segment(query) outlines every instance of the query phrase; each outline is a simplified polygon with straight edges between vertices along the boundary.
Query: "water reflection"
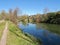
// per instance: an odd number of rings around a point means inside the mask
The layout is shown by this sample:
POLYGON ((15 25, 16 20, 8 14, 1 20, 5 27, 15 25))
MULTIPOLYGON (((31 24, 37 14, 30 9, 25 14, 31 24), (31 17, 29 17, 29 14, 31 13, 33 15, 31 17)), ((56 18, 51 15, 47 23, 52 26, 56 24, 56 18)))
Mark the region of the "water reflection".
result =
POLYGON ((21 31, 28 33, 32 35, 38 39, 41 39, 43 44, 44 45, 60 45, 60 36, 56 35, 58 34, 52 33, 51 31, 47 31, 51 29, 51 30, 55 29, 53 28, 54 26, 56 31, 57 29, 58 28, 60 27, 55 28, 57 27, 54 25, 52 28, 52 25, 43 24, 39 23, 31 24, 33 23, 20 23, 19 27, 23 30, 21 31), (50 26, 51 26, 51 27, 50 28, 50 26))
POLYGON ((26 22, 20 22, 25 26, 27 26, 29 24, 26 22))
POLYGON ((49 27, 47 25, 40 23, 35 23, 37 29, 47 29, 49 27))

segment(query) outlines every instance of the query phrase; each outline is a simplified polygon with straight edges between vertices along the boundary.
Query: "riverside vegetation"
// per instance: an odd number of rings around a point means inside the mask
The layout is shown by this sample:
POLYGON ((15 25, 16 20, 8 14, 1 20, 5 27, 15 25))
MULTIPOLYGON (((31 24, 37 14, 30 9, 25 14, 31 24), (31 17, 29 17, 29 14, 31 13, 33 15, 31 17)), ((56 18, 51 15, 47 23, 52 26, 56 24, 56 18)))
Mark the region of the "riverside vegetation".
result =
MULTIPOLYGON (((36 38, 33 37, 34 38, 29 38, 28 36, 24 36, 26 35, 22 33, 21 29, 19 29, 16 25, 11 22, 9 22, 9 29, 7 41, 7 45, 13 45, 11 44, 16 45, 38 45, 39 44, 37 39, 36 41, 36 38), (32 39, 33 39, 33 40, 32 41, 32 39)), ((29 36, 31 37, 33 36, 29 36)))
MULTIPOLYGON (((58 26, 58 25, 60 25, 60 11, 57 12, 49 12, 44 14, 36 14, 36 15, 31 15, 31 16, 28 16, 28 15, 18 16, 18 8, 17 8, 13 10, 11 9, 9 10, 9 13, 6 13, 5 10, 4 10, 0 13, 0 20, 5 20, 6 21, 7 19, 8 23, 9 23, 8 28, 9 29, 8 36, 7 36, 7 45, 40 45, 41 44, 41 40, 39 40, 34 37, 33 36, 27 33, 23 33, 20 28, 18 27, 18 24, 19 22, 27 22, 27 23, 33 23, 34 24, 34 23, 40 23, 41 26, 43 22, 43 25, 45 25, 45 27, 48 26, 49 28, 44 28, 50 31, 58 34, 60 34, 60 29, 58 29, 60 26, 58 26), (57 25, 58 27, 56 27, 57 25), (54 29, 54 28, 56 28, 54 29)), ((1 34, 0 34, 0 39, 4 29, 5 22, 0 24, 0 32, 1 34)), ((44 26, 43 27, 44 27, 44 26)))

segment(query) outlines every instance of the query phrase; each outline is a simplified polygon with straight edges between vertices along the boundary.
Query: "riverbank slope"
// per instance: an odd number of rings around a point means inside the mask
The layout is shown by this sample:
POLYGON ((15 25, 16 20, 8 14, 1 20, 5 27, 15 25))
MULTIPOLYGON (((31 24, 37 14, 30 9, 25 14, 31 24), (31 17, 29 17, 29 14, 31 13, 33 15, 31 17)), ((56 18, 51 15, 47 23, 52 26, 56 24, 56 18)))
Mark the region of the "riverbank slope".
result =
POLYGON ((34 39, 34 41, 29 38, 30 37, 25 36, 22 32, 16 25, 11 22, 9 22, 9 29, 8 27, 9 30, 7 38, 7 44, 5 45, 38 45, 38 41, 37 43, 34 39))

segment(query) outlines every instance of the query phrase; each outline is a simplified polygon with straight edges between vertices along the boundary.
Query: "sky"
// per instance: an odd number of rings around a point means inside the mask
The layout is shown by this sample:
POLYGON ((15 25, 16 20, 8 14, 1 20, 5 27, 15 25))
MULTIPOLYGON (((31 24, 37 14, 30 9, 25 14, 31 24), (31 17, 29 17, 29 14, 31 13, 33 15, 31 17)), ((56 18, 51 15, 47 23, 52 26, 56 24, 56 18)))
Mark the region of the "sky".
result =
POLYGON ((39 13, 43 13, 43 9, 46 8, 50 9, 49 10, 49 12, 53 12, 58 11, 60 10, 60 0, 0 0, 0 12, 2 10, 6 10, 8 12, 9 9, 12 8, 10 9, 15 9, 17 7, 20 9, 23 14, 27 14, 32 15, 39 13))

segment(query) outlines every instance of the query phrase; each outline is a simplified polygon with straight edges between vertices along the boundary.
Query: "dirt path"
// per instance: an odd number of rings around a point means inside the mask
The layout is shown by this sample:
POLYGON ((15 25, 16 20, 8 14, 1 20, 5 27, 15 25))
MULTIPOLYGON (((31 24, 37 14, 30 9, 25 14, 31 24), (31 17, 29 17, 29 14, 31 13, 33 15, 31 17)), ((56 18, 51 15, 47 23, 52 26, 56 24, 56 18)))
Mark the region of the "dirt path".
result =
POLYGON ((8 30, 8 23, 6 21, 5 29, 4 30, 1 38, 0 45, 6 45, 7 34, 8 30))

